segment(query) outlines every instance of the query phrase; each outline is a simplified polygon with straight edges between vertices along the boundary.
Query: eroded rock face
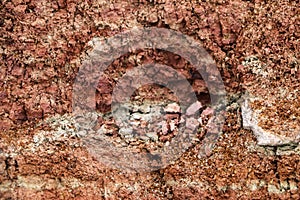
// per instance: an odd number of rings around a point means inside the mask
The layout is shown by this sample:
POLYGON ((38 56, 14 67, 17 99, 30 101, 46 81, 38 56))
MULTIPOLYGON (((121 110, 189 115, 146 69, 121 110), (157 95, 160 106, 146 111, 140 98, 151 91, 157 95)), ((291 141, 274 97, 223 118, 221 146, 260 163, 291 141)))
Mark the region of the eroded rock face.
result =
MULTIPOLYGON (((224 114, 227 119, 223 130, 224 134, 218 143, 216 150, 212 156, 206 159, 197 159, 198 145, 193 148, 172 165, 161 171, 149 174, 125 174, 100 166, 79 144, 77 136, 72 135, 65 123, 58 133, 54 131, 47 131, 47 127, 26 126, 27 121, 44 119, 50 115, 67 113, 71 111, 72 82, 81 64, 79 55, 87 50, 87 42, 94 37, 106 38, 136 26, 150 26, 170 28, 192 36, 201 41, 217 62, 228 91, 233 92, 240 91, 242 85, 253 94, 270 97, 274 88, 281 88, 282 97, 296 98, 300 96, 296 91, 299 87, 300 72, 299 63, 299 19, 298 2, 285 0, 271 1, 245 1, 237 0, 185 1, 169 0, 147 1, 72 1, 14 0, 2 1, 0 17, 0 66, 0 199, 174 199, 208 198, 225 199, 251 198, 264 199, 299 199, 300 175, 299 154, 285 154, 285 150, 280 158, 273 154, 266 156, 256 148, 254 152, 249 150, 248 145, 257 142, 251 132, 243 129, 238 122, 240 114, 239 110, 231 108, 224 114), (256 55, 246 59, 247 55, 256 55)), ((143 61, 148 62, 152 54, 159 60, 163 59, 159 52, 137 52, 135 56, 127 56, 129 61, 119 60, 113 63, 112 69, 125 69, 124 62, 129 68, 143 61)), ((167 62, 191 79, 199 75, 188 73, 184 59, 168 55, 167 62)), ((98 111, 108 111, 111 98, 109 84, 102 84, 105 90, 98 98, 98 111)), ((204 81, 195 79, 192 84, 200 99, 207 93, 204 81)), ((273 120, 272 125, 258 124, 264 131, 274 133, 279 121, 273 120)), ((214 111, 206 108, 202 113, 200 121, 209 117, 214 111)), ((124 135, 130 135, 133 130, 123 130, 124 135)), ((272 109, 262 112, 267 115, 274 113, 272 109)), ((60 116, 54 121, 65 122, 60 116)), ((157 135, 148 133, 155 141, 157 135)), ((83 131, 78 136, 84 136, 87 132, 83 131)), ((107 132, 113 136, 117 131, 107 132)), ((149 90, 159 93, 160 89, 149 90)), ((292 105, 288 103, 277 106, 292 105)), ((289 108, 284 108, 282 114, 289 108)), ((104 119, 99 119, 102 124, 104 119)))
MULTIPOLYGON (((243 127, 246 129, 252 130, 253 132, 256 137, 258 145, 269 146, 276 146, 289 145, 294 146, 299 143, 300 139, 300 135, 299 128, 297 129, 290 129, 290 131, 287 136, 285 132, 279 124, 276 128, 279 130, 277 132, 273 132, 265 129, 260 126, 261 112, 258 108, 256 109, 251 106, 252 103, 254 98, 245 97, 241 107, 242 111, 243 127)), ((268 104, 267 100, 264 104, 268 104)))
MULTIPOLYGON (((95 137, 104 136, 116 146, 120 146, 140 149, 143 148, 150 152, 155 152, 157 148, 169 144, 173 138, 180 134, 192 134, 191 139, 194 141, 200 141, 207 130, 206 125, 214 126, 211 118, 213 117, 214 109, 203 105, 199 102, 192 103, 189 107, 183 110, 177 102, 166 102, 147 101, 143 102, 132 102, 119 105, 116 112, 100 113, 94 115, 94 119, 92 124, 87 124, 79 118, 76 124, 78 134, 84 138, 92 129, 97 128, 95 137), (196 133, 200 127, 201 129, 201 133, 196 133), (99 115, 96 121, 97 115, 99 115)), ((213 134, 219 134, 220 130, 216 130, 213 134)), ((89 116, 85 119, 91 119, 89 116)))
MULTIPOLYGON (((257 144, 263 146, 270 146, 284 150, 286 148, 280 148, 283 146, 287 146, 287 151, 299 145, 300 138, 300 103, 298 85, 299 79, 294 70, 299 67, 297 61, 293 58, 293 65, 286 63, 284 64, 285 66, 290 65, 286 70, 285 74, 279 66, 271 67, 275 65, 269 61, 268 55, 264 60, 253 55, 247 57, 242 61, 241 70, 245 73, 244 80, 244 88, 246 89, 246 93, 243 98, 241 105, 242 110, 243 126, 246 129, 252 130, 257 140, 257 144)), ((294 51, 289 53, 293 57, 294 51)), ((282 59, 280 62, 284 62, 282 59)))

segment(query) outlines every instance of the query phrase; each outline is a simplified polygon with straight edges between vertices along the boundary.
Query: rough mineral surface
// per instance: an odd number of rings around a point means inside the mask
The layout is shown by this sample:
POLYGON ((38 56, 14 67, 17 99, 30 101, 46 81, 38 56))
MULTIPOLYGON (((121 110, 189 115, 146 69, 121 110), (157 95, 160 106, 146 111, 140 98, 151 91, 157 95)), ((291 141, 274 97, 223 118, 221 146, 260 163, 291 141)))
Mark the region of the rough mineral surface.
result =
MULTIPOLYGON (((242 112, 243 128, 252 130, 257 139, 257 143, 260 145, 276 146, 291 145, 293 146, 298 145, 300 138, 300 128, 299 123, 294 123, 296 124, 283 127, 282 124, 273 124, 267 127, 266 131, 266 126, 262 126, 260 121, 263 115, 264 114, 256 110, 251 106, 251 98, 246 97, 241 108, 242 112), (288 135, 283 135, 283 133, 288 133, 288 135), (275 129, 277 131, 271 131, 275 129)), ((270 113, 267 115, 265 120, 274 120, 274 115, 278 115, 276 110, 274 110, 274 113, 270 113)), ((264 102, 264 106, 257 107, 257 109, 261 108, 264 109, 270 105, 270 101, 266 100, 264 102)), ((296 117, 293 121, 299 120, 296 117)), ((252 101, 256 102, 258 100, 252 100, 252 101)), ((281 121, 285 120, 281 118, 281 121)), ((284 112, 289 112, 288 110, 284 112)))
MULTIPOLYGON (((215 0, 203 1, 189 0, 123 1, 119 0, 101 1, 90 1, 2 0, 0 7, 0 199, 7 199, 231 199, 299 199, 300 175, 300 150, 296 136, 299 129, 299 109, 300 51, 299 47, 300 27, 300 17, 299 2, 284 0, 273 1, 251 0, 215 0), (143 50, 122 56, 111 64, 95 89, 97 111, 104 114, 110 111, 111 93, 117 79, 129 69, 144 63, 156 62, 170 66, 182 73, 193 87, 199 101, 203 106, 201 116, 197 121, 201 124, 193 145, 179 158, 167 167, 149 173, 126 173, 103 164, 94 158, 84 146, 80 138, 86 134, 84 131, 74 135, 76 127, 72 118, 72 86, 78 71, 86 57, 86 52, 93 47, 93 38, 104 39, 134 27, 158 27, 172 29, 192 37, 201 43, 214 59, 222 76, 228 95, 228 103, 224 116, 226 120, 222 129, 222 133, 209 156, 203 157, 198 156, 206 130, 206 125, 216 109, 209 107, 210 100, 205 83, 186 60, 169 52, 158 50, 143 50), (238 100, 245 92, 255 99, 249 106, 256 117, 256 126, 263 130, 262 136, 253 130, 244 129, 242 112, 238 100), (260 146, 265 133, 272 134, 275 144, 265 143, 266 147, 260 146), (293 145, 284 145, 277 140, 279 136, 291 138, 293 145)), ((143 105, 144 100, 157 101, 178 102, 170 90, 158 86, 149 86, 138 89, 132 99, 143 105)), ((166 144, 176 133, 176 128, 180 121, 180 116, 168 116, 165 134, 148 132, 142 140, 137 141, 147 144, 150 149, 155 149, 156 141, 166 144)), ((118 130, 111 118, 99 114, 96 126, 105 125, 101 130, 112 140, 121 145, 125 141, 121 136, 131 135, 133 130, 118 130)), ((137 123, 142 123, 142 118, 147 111, 147 106, 140 112, 143 116, 133 115, 137 123)), ((181 90, 182 85, 179 81, 176 86, 181 90)), ((138 151, 144 148, 137 143, 138 151)), ((255 126, 247 124, 245 128, 255 126)))

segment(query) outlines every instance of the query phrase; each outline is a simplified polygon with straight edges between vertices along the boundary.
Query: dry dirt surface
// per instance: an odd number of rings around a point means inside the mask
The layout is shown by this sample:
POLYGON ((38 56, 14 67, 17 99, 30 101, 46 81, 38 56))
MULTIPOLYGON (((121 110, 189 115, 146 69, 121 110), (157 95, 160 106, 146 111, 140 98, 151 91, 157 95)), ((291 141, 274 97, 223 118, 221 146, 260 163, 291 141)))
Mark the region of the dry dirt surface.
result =
POLYGON ((300 149, 299 145, 300 99, 299 91, 300 71, 299 39, 300 35, 300 16, 299 1, 280 0, 276 1, 248 0, 235 0, 177 1, 173 0, 99 1, 87 0, 83 1, 11 0, 2 0, 0 6, 0 199, 220 199, 300 199, 300 149), (168 52, 155 49, 141 50, 123 55, 110 64, 95 90, 96 96, 95 102, 98 115, 97 125, 111 141, 120 146, 124 144, 137 151, 154 151, 158 146, 165 145, 180 132, 175 128, 180 122, 180 115, 175 104, 179 101, 170 90, 153 85, 143 87, 136 91, 132 98, 139 107, 145 103, 143 108, 131 108, 130 112, 137 126, 142 127, 148 125, 143 118, 150 113, 154 104, 164 102, 166 106, 166 128, 153 133, 140 133, 139 139, 132 139, 133 130, 120 130, 109 115, 112 92, 118 78, 128 70, 141 64, 154 62, 171 66, 183 74, 192 86, 199 102, 187 112, 193 114, 193 109, 201 111, 201 127, 196 135, 194 144, 176 160, 166 167, 149 172, 126 172, 103 164, 91 154, 81 140, 85 132, 77 133, 72 117, 72 94, 73 84, 79 70, 89 51, 94 47, 91 43, 95 38, 106 39, 134 27, 156 27, 174 30, 191 37, 200 42, 214 60, 222 77, 226 89, 228 102, 224 113, 225 121, 222 131, 212 151, 200 158, 198 153, 203 143, 207 125, 214 108, 210 108, 210 97, 204 82, 191 65, 183 58, 168 52), (144 106, 150 104, 150 108, 144 106))

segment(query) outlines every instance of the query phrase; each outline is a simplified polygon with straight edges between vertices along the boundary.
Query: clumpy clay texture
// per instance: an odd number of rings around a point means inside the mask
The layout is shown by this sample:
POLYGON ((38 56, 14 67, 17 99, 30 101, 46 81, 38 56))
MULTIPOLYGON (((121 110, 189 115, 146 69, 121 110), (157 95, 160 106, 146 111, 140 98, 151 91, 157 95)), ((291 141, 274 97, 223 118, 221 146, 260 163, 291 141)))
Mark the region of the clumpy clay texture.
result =
MULTIPOLYGON (((0 199, 207 199, 299 199, 300 175, 299 151, 297 133, 289 130, 299 131, 299 96, 300 64, 299 55, 300 17, 298 2, 285 0, 271 1, 254 0, 250 1, 235 0, 187 1, 164 0, 152 1, 92 1, 2 0, 0 8, 0 199), (227 91, 227 105, 224 113, 225 121, 221 134, 212 151, 201 157, 199 154, 210 118, 216 109, 209 107, 210 100, 205 83, 186 60, 170 53, 157 50, 142 50, 125 55, 114 61, 107 69, 105 78, 99 80, 95 99, 98 113, 97 124, 115 143, 120 145, 130 139, 121 137, 132 134, 131 130, 124 130, 120 132, 109 115, 111 92, 117 78, 127 70, 144 63, 156 62, 171 66, 182 73, 193 87, 201 106, 194 106, 202 114, 196 123, 204 123, 199 129, 192 146, 176 160, 165 168, 143 173, 128 173, 103 164, 96 159, 85 147, 81 139, 85 133, 76 131, 76 124, 72 116, 72 86, 78 71, 93 46, 92 42, 97 38, 105 39, 134 27, 157 27, 175 30, 192 37, 202 44, 215 61, 227 91), (248 106, 257 116, 257 126, 272 135, 292 138, 287 143, 272 143, 267 139, 261 144, 259 135, 252 127, 244 124, 243 107, 245 101, 252 102, 248 106)), ((156 102, 163 102, 167 105, 178 101, 172 92, 164 88, 152 85, 139 89, 132 97, 140 107, 144 101, 154 106, 156 102)), ((167 117, 166 135, 161 132, 148 134, 140 140, 132 141, 132 150, 136 145, 139 152, 142 145, 151 150, 155 149, 156 142, 167 143, 172 137, 180 120, 175 111, 167 117)), ((151 111, 145 106, 142 112, 137 111, 133 118, 151 111)), ((142 123, 142 119, 136 119, 138 123, 142 123)))

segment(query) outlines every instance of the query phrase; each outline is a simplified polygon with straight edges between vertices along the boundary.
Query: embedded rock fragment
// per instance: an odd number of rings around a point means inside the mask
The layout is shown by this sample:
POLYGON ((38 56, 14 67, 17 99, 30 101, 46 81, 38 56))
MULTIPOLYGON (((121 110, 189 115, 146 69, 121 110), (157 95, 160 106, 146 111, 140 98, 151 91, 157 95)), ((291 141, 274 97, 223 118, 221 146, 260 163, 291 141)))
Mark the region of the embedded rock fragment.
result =
POLYGON ((158 136, 156 132, 150 132, 145 135, 154 141, 158 141, 158 136))
MULTIPOLYGON (((258 99, 246 97, 243 102, 241 106, 242 112, 243 127, 246 129, 252 130, 255 136, 256 136, 257 142, 258 145, 267 146, 280 146, 287 145, 294 146, 299 143, 300 139, 300 132, 298 132, 299 128, 294 129, 290 129, 291 131, 288 135, 283 133, 285 132, 278 124, 277 130, 279 130, 275 132, 270 131, 270 129, 263 128, 261 124, 261 121, 268 117, 272 120, 272 116, 263 116, 261 110, 265 108, 253 108, 252 104, 258 99)), ((265 104, 268 105, 272 104, 271 100, 270 99, 268 103, 266 100, 265 104)))
POLYGON ((168 104, 165 108, 164 111, 167 113, 180 113, 180 106, 176 103, 170 103, 172 104, 168 104))
POLYGON ((198 101, 194 103, 189 107, 188 108, 186 111, 186 115, 188 116, 193 115, 198 111, 199 111, 200 108, 202 108, 202 104, 198 101))

